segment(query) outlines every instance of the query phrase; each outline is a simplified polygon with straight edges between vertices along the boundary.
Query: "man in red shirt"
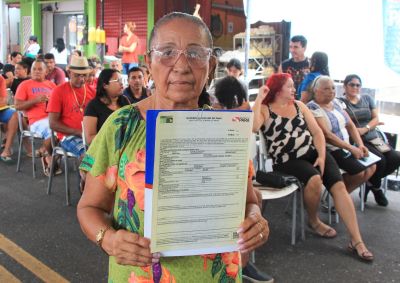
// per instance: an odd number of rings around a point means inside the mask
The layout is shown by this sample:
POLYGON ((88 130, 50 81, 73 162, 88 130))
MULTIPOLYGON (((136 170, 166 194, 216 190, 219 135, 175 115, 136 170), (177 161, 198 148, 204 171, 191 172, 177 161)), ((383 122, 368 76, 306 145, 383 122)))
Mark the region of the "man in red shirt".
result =
POLYGON ((46 77, 47 80, 51 81, 57 85, 59 85, 65 82, 65 72, 60 68, 56 66, 54 54, 50 53, 48 53, 44 55, 44 60, 47 66, 48 71, 46 77))
POLYGON ((88 103, 95 95, 95 91, 86 85, 86 81, 91 71, 92 71, 85 57, 73 57, 70 64, 67 68, 69 75, 70 81, 57 86, 53 91, 46 110, 49 112, 49 120, 51 129, 57 132, 57 136, 60 142, 60 144, 66 151, 71 152, 77 156, 82 157, 85 151, 82 138, 82 125, 84 110, 88 103))
POLYGON ((41 153, 44 157, 47 164, 51 161, 49 154, 51 151, 51 133, 49 125, 48 115, 46 111, 46 105, 53 89, 56 85, 52 82, 45 79, 47 68, 44 62, 45 61, 37 60, 33 62, 31 69, 31 79, 23 81, 18 87, 15 97, 15 108, 20 111, 24 111, 25 115, 27 116, 31 131, 38 133, 40 133, 44 141, 40 150, 41 153))

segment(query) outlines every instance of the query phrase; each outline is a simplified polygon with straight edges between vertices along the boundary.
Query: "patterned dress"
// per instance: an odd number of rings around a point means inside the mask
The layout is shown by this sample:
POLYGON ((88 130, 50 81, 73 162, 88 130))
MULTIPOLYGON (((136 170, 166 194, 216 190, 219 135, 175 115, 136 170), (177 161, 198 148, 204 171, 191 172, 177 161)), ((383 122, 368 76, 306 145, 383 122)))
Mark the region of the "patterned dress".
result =
POLYGON ((300 110, 296 102, 294 105, 298 114, 292 119, 280 116, 273 112, 268 105, 268 108, 270 116, 261 129, 267 143, 267 148, 268 154, 273 160, 273 164, 281 164, 291 160, 297 159, 307 153, 312 147, 314 149, 312 137, 309 131, 303 114, 300 110))
MULTIPOLYGON (((144 236, 144 211, 145 141, 146 133, 145 122, 141 116, 139 110, 133 105, 129 105, 114 112, 105 123, 93 141, 81 165, 81 169, 90 173, 95 177, 103 181, 106 187, 115 193, 115 200, 113 214, 113 228, 118 229, 124 229, 144 236)), ((147 267, 125 266, 117 264, 114 257, 109 257, 109 282, 233 282, 241 282, 241 261, 239 252, 179 257, 169 257, 161 258, 159 263, 147 267)))

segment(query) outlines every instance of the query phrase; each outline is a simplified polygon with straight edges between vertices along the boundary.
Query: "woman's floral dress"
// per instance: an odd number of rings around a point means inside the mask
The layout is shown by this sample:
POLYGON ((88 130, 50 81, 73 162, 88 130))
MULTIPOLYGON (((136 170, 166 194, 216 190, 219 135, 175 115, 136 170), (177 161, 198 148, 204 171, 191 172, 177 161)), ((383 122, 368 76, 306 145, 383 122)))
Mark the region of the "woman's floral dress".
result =
MULTIPOLYGON (((145 122, 136 107, 129 105, 113 113, 102 127, 90 147, 81 165, 81 169, 102 180, 108 189, 115 192, 115 200, 113 214, 113 228, 118 229, 125 229, 143 236, 144 220, 144 208, 145 145, 145 139, 146 133, 145 122)), ((241 282, 240 256, 238 252, 213 254, 198 256, 172 257, 161 258, 160 262, 147 267, 125 266, 117 264, 113 257, 109 257, 109 282, 232 282, 241 282)))

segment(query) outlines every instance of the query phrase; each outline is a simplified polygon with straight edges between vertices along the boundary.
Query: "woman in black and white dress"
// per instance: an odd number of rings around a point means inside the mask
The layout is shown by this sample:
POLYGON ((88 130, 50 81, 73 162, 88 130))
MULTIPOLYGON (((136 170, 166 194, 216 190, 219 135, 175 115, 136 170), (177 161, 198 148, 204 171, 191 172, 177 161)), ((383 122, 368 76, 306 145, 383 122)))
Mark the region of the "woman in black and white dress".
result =
POLYGON ((254 115, 253 132, 261 130, 267 142, 267 151, 273 162, 273 169, 297 177, 304 185, 304 200, 308 215, 309 225, 315 233, 325 238, 332 238, 336 236, 336 231, 321 221, 318 216, 318 211, 322 185, 323 183, 334 199, 336 210, 342 218, 350 236, 349 250, 357 255, 359 259, 366 261, 373 261, 373 255, 367 248, 363 242, 359 229, 353 202, 347 191, 338 167, 334 159, 325 149, 326 145, 323 133, 314 118, 311 112, 302 102, 294 100, 295 94, 294 84, 290 74, 273 74, 268 80, 265 86, 261 87, 253 107, 254 115))

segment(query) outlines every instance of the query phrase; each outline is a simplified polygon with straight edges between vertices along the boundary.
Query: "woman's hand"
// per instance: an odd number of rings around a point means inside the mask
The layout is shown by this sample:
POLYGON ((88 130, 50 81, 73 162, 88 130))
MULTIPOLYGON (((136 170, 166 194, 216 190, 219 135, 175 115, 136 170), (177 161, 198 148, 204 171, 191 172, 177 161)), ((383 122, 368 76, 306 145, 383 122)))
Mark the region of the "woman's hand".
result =
POLYGON ((362 149, 359 148, 354 146, 351 146, 350 151, 353 156, 357 159, 359 159, 363 157, 363 153, 362 149))
POLYGON ((270 90, 269 89, 266 85, 264 85, 260 87, 259 90, 258 94, 255 101, 256 104, 261 104, 267 96, 270 90))
POLYGON ((318 157, 315 161, 313 165, 315 167, 319 167, 319 168, 321 175, 322 177, 324 173, 324 168, 325 162, 324 158, 320 157, 318 157))
POLYGON ((243 253, 251 251, 262 245, 267 241, 269 234, 269 230, 268 221, 259 213, 254 212, 249 214, 241 224, 238 230, 239 238, 237 242, 239 251, 243 253))
MULTIPOLYGON (((111 244, 111 253, 110 255, 115 257, 117 263, 122 265, 143 266, 147 266, 152 264, 158 262, 160 257, 158 253, 152 255, 150 251, 150 240, 146 238, 142 237, 135 233, 130 232, 125 230, 118 230, 109 235, 107 242, 111 244)), ((106 237, 103 242, 105 244, 106 237)))
POLYGON ((359 148, 362 152, 363 153, 363 157, 367 157, 369 156, 369 152, 368 148, 363 145, 361 146, 359 146, 359 148))

